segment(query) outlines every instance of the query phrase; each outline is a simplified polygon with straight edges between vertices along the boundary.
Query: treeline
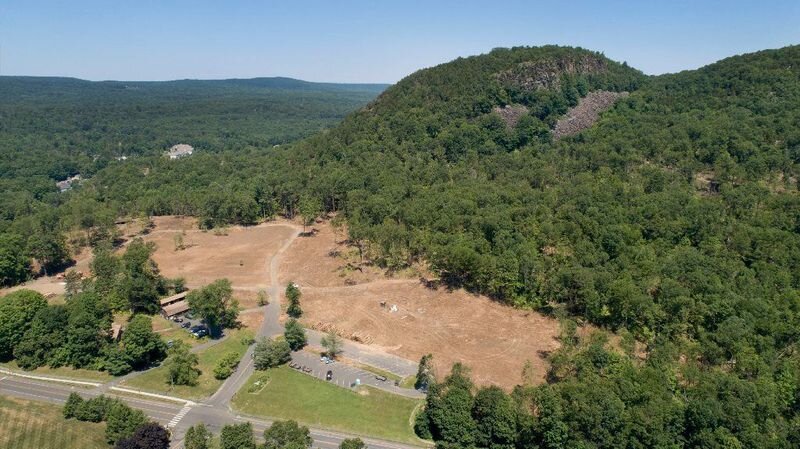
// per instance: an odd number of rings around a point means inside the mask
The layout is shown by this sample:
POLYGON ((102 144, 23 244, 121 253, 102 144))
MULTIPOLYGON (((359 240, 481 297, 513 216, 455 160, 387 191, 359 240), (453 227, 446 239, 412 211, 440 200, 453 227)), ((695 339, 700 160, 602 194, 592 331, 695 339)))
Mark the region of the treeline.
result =
POLYGON ((68 398, 63 409, 64 418, 97 423, 106 422, 106 441, 116 449, 168 449, 170 441, 170 435, 169 431, 157 423, 151 421, 141 410, 133 409, 120 400, 109 398, 103 395, 86 400, 78 394, 73 392, 68 398))
POLYGON ((166 345, 153 330, 150 317, 138 314, 131 318, 119 342, 114 340, 111 333, 112 313, 106 302, 96 292, 85 292, 74 295, 63 305, 49 304, 41 294, 28 290, 19 290, 0 298, 0 360, 7 361, 14 359, 21 368, 28 370, 43 366, 57 367, 64 366, 108 371, 111 375, 121 375, 136 369, 142 369, 159 362, 166 356, 166 345))
POLYGON ((614 349, 601 332, 581 340, 568 331, 562 338, 563 347, 551 357, 550 383, 539 386, 524 384, 517 387, 509 394, 495 386, 477 388, 472 382, 467 368, 457 363, 441 382, 432 381, 429 385, 425 408, 416 418, 415 429, 420 437, 436 440, 438 448, 487 448, 500 449, 529 448, 556 449, 579 448, 793 448, 800 446, 800 420, 790 417, 797 409, 796 381, 800 372, 800 363, 795 359, 782 362, 777 383, 743 378, 736 373, 704 369, 700 363, 692 362, 682 368, 676 363, 679 355, 675 347, 661 347, 643 360, 630 350, 614 349))
POLYGON ((107 243, 97 246, 91 265, 93 277, 83 277, 73 270, 65 278, 65 304, 50 304, 40 293, 23 289, 8 294, 0 298, 0 360, 7 361, 14 359, 21 368, 29 370, 44 366, 56 367, 65 366, 107 371, 113 375, 122 375, 134 370, 144 369, 158 363, 166 357, 166 345, 152 329, 150 314, 159 311, 159 299, 168 292, 182 289, 182 280, 169 281, 161 276, 157 266, 150 257, 155 247, 136 238, 127 247, 125 252, 119 256, 113 253, 107 243), (114 311, 128 311, 132 313, 120 340, 114 340, 111 328, 114 311))

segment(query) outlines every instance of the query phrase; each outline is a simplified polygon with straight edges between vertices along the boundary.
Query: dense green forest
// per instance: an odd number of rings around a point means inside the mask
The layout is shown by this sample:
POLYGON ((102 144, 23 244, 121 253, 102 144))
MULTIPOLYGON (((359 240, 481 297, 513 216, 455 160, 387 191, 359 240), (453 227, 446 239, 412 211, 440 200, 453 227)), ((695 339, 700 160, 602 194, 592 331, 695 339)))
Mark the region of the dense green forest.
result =
POLYGON ((385 85, 312 83, 286 78, 268 78, 209 81, 186 80, 165 82, 92 82, 68 78, 0 77, 0 191, 0 232, 0 285, 13 284, 26 278, 30 271, 25 262, 31 255, 48 271, 63 264, 70 257, 60 232, 82 221, 88 226, 113 221, 115 213, 97 210, 91 204, 80 206, 72 222, 53 209, 70 200, 70 195, 61 195, 55 183, 77 174, 86 179, 101 173, 125 172, 129 163, 138 167, 150 163, 171 164, 161 155, 174 144, 185 143, 195 147, 195 157, 213 159, 224 153, 263 152, 277 145, 298 140, 338 123, 345 115, 364 105, 384 89, 385 85))
POLYGON ((250 224, 277 214, 311 216, 336 210, 346 216, 351 240, 374 262, 393 270, 424 260, 446 283, 486 294, 514 306, 532 308, 564 318, 563 348, 550 356, 552 366, 546 386, 521 386, 510 396, 500 390, 476 390, 461 367, 433 387, 416 429, 445 447, 636 448, 787 448, 800 446, 800 235, 800 200, 797 189, 800 148, 800 45, 729 58, 697 70, 651 77, 588 50, 558 47, 501 49, 413 73, 337 126, 295 144, 276 147, 237 144, 172 163, 158 157, 142 157, 96 170, 89 181, 43 208, 35 197, 5 196, 0 257, 5 279, 15 279, 13 260, 27 248, 46 266, 51 245, 37 241, 78 226, 103 240, 102 224, 122 214, 193 214, 207 227, 230 223, 250 224), (630 91, 588 131, 554 142, 550 132, 555 122, 588 91, 630 91), (599 337, 578 339, 568 323, 584 320, 627 336, 619 351, 599 337), (510 127, 493 108, 521 104, 528 112, 510 127))

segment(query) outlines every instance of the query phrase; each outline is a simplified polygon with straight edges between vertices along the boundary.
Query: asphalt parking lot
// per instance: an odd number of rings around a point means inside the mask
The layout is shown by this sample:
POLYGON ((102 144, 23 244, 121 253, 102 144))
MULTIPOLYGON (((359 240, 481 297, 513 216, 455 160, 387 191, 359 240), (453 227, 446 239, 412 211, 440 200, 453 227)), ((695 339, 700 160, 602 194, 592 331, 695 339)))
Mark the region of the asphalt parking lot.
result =
POLYGON ((329 382, 345 388, 352 388, 358 379, 361 385, 369 385, 381 389, 395 393, 401 390, 408 392, 414 392, 414 390, 400 389, 394 385, 394 381, 388 379, 385 381, 381 381, 376 378, 376 374, 343 363, 337 362, 326 364, 320 360, 320 356, 316 354, 306 351, 292 352, 292 362, 310 368, 311 372, 305 373, 325 381, 326 374, 328 370, 332 371, 333 377, 329 382))

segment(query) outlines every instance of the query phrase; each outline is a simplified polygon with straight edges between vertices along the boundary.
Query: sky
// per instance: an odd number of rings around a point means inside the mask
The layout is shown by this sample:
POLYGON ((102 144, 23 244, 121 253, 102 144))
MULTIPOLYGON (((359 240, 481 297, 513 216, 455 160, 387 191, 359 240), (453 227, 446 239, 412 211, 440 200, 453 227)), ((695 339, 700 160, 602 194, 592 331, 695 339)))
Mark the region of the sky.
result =
POLYGON ((0 0, 0 75, 68 76, 92 80, 147 80, 244 78, 267 76, 286 76, 312 81, 374 83, 392 83, 417 70, 460 57, 489 52, 492 48, 552 44, 578 46, 598 51, 615 60, 624 61, 650 75, 697 68, 728 56, 800 43, 800 0, 743 0, 533 1, 442 1, 332 0, 280 1, 209 0, 177 1, 122 0, 80 1, 0 0))

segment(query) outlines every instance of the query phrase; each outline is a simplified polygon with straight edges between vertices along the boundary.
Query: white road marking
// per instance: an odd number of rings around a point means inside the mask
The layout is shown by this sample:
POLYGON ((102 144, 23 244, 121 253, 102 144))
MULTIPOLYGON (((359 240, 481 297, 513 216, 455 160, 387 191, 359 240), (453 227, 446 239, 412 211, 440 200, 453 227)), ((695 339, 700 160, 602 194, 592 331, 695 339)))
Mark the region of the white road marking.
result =
POLYGON ((191 406, 187 404, 187 405, 182 408, 172 419, 168 424, 167 427, 172 428, 174 428, 189 411, 191 410, 191 406))

